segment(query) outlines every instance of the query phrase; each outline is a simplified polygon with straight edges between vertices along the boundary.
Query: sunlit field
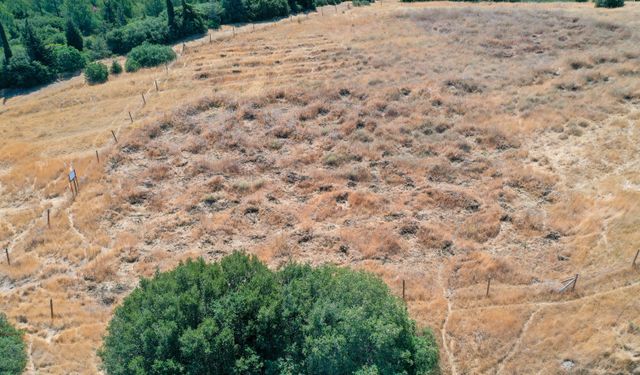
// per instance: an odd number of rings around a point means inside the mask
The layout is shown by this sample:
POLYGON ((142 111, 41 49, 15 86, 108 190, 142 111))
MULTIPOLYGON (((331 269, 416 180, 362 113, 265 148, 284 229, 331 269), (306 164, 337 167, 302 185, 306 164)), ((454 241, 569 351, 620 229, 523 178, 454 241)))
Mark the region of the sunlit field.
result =
POLYGON ((97 351, 114 308, 138 283, 139 277, 170 269, 186 258, 219 259, 235 250, 246 250, 276 268, 292 260, 316 264, 330 263, 375 272, 401 297, 403 281, 409 313, 420 327, 431 326, 439 341, 443 374, 632 373, 640 368, 640 259, 632 266, 640 241, 640 4, 630 2, 618 10, 595 9, 591 3, 481 4, 431 2, 406 4, 384 0, 367 7, 329 6, 309 15, 212 32, 210 36, 173 47, 180 55, 171 65, 113 77, 104 85, 88 86, 81 75, 21 96, 10 97, 0 108, 0 308, 26 335, 29 373, 47 374, 100 373, 97 351), (66 176, 72 164, 79 176, 79 194, 74 199, 66 176), (578 274, 575 285, 559 293, 564 281, 578 274))

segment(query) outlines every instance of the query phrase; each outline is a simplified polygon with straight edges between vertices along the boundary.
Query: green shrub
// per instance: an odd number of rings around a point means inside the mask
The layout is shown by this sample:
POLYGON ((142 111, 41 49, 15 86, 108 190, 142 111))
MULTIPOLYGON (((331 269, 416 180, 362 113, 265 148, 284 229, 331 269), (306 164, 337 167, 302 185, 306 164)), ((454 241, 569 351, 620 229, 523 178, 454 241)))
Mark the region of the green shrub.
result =
POLYGON ((286 17, 289 13, 289 3, 285 0, 246 0, 247 14, 250 20, 255 21, 265 20, 278 17, 286 17))
POLYGON ((609 8, 614 8, 623 7, 624 5, 624 0, 595 0, 595 5, 596 7, 609 8))
POLYGON ((224 11, 221 2, 211 2, 207 3, 195 4, 194 7, 198 13, 202 14, 203 19, 204 18, 206 26, 210 29, 219 29, 224 11))
POLYGON ((100 36, 95 37, 89 37, 85 38, 84 43, 85 47, 84 50, 87 56, 90 61, 102 59, 111 56, 112 54, 104 38, 100 36))
POLYGON ((55 46, 53 49, 53 55, 55 66, 56 71, 62 73, 71 72, 75 72, 81 70, 85 67, 86 63, 85 57, 76 49, 72 47, 64 46, 55 46))
POLYGON ((7 375, 18 375, 22 374, 27 362, 25 347, 22 337, 22 333, 9 324, 4 314, 0 314, 0 374, 7 375))
POLYGON ((156 44, 163 44, 170 41, 168 25, 164 19, 160 17, 148 17, 141 20, 132 22, 122 27, 113 30, 107 33, 106 40, 109 49, 115 53, 119 54, 123 54, 127 53, 136 47, 146 42, 156 44))
POLYGON ((116 75, 121 74, 123 70, 122 66, 117 60, 113 60, 111 65, 110 72, 111 74, 115 74, 116 75))
POLYGON ((374 0, 352 0, 352 4, 354 7, 363 6, 367 6, 376 1, 374 0))
POLYGON ((107 66, 101 63, 97 62, 93 62, 88 65, 85 70, 85 78, 89 84, 97 84, 106 82, 108 79, 108 71, 107 66))
POLYGON ((103 347, 99 352, 106 372, 111 375, 164 373, 185 374, 427 374, 437 370, 438 353, 434 338, 429 332, 417 336, 414 322, 410 320, 405 306, 399 298, 392 296, 387 286, 378 278, 368 273, 328 266, 314 268, 304 265, 291 264, 276 272, 270 270, 256 258, 235 253, 214 264, 207 264, 202 260, 188 262, 167 273, 157 273, 153 279, 142 279, 138 288, 131 293, 117 309, 108 327, 103 347))
POLYGON ((154 67, 171 61, 175 59, 176 55, 172 48, 168 46, 159 45, 155 45, 147 43, 143 43, 143 44, 131 50, 127 57, 125 67, 128 72, 136 71, 142 67, 154 67))
POLYGON ((5 88, 28 88, 52 82, 55 78, 55 73, 51 69, 39 62, 31 60, 25 53, 16 54, 10 59, 9 63, 2 66, 2 79, 0 79, 0 87, 5 88))

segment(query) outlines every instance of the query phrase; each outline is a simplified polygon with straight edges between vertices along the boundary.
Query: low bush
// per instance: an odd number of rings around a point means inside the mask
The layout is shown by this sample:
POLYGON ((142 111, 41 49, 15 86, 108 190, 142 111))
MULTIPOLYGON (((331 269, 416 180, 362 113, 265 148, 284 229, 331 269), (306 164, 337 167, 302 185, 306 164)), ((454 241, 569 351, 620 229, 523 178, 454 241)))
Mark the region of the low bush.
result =
POLYGON ((86 60, 82 53, 75 48, 66 46, 55 46, 53 49, 53 57, 55 65, 55 69, 60 73, 75 72, 83 69, 86 65, 86 60))
POLYGON ((107 66, 101 63, 97 62, 93 62, 88 65, 85 70, 85 78, 89 84, 97 84, 106 82, 108 79, 108 71, 107 66))
POLYGON ((121 64, 116 60, 113 60, 111 65, 110 72, 111 74, 115 74, 115 75, 119 74, 123 72, 123 68, 121 64))
POLYGON ((595 0, 595 5, 596 7, 607 8, 614 8, 623 7, 624 5, 624 0, 595 0))
POLYGON ((157 273, 153 279, 142 279, 138 288, 131 293, 117 309, 108 327, 103 347, 99 352, 106 372, 111 375, 152 373, 199 374, 426 374, 437 372, 438 352, 433 335, 427 330, 423 335, 416 335, 415 323, 409 319, 406 308, 399 298, 392 296, 387 286, 378 278, 368 273, 329 266, 315 268, 305 265, 290 264, 280 271, 271 271, 255 257, 235 253, 214 264, 206 264, 203 260, 189 261, 166 273, 157 273))
POLYGON ((136 47, 146 42, 154 44, 163 44, 170 41, 170 35, 168 26, 165 19, 159 17, 148 17, 141 20, 132 22, 124 26, 111 31, 107 33, 106 40, 109 49, 115 53, 119 54, 123 54, 127 53, 136 47))
POLYGON ((7 375, 17 375, 22 374, 27 362, 27 359, 24 342, 22 338, 22 332, 10 325, 4 314, 0 314, 0 374, 7 375))
POLYGON ((126 64, 125 62, 125 67, 128 72, 133 72, 143 67, 154 67, 171 61, 175 59, 176 55, 172 48, 168 46, 159 45, 155 45, 147 43, 143 43, 143 44, 135 48, 128 54, 126 64))

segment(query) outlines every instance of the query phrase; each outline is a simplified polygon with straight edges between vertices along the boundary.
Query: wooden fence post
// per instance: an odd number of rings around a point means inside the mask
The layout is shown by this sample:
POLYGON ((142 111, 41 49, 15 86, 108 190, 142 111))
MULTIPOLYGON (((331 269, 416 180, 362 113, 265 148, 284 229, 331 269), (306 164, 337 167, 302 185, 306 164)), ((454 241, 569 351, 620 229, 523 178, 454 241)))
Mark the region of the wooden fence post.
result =
POLYGON ((50 316, 52 321, 54 318, 53 306, 53 302, 51 298, 50 299, 50 316))
POLYGON ((50 227, 50 210, 48 207, 47 212, 47 225, 49 229, 50 227))
POLYGON ((118 143, 118 140, 116 136, 114 131, 112 129, 111 132, 114 139, 115 143, 118 143))
POLYGON ((7 260, 8 265, 10 266, 11 264, 9 255, 8 248, 5 248, 5 252, 7 260))
POLYGON ((141 93, 142 98, 143 102, 143 105, 146 105, 146 99, 144 95, 144 93, 141 93))
POLYGON ((405 281, 403 278, 402 283, 402 299, 406 301, 405 296, 405 281))
POLYGON ((211 45, 212 41, 212 35, 213 34, 209 33, 209 42, 211 45))
POLYGON ((157 92, 159 91, 159 87, 157 81, 158 80, 154 80, 155 86, 157 92))
POLYGON ((636 265, 636 261, 640 253, 640 249, 638 249, 632 263, 632 268, 635 268, 636 265))
POLYGON ((489 296, 491 280, 491 276, 489 276, 487 280, 486 297, 488 297, 489 296))

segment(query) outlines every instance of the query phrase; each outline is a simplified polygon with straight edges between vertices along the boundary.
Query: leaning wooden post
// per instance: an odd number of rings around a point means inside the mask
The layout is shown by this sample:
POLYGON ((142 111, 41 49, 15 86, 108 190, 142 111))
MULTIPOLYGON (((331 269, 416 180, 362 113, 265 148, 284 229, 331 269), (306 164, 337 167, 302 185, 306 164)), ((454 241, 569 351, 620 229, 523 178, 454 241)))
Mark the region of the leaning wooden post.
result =
POLYGON ((5 248, 5 252, 7 260, 8 265, 10 266, 11 264, 9 255, 8 248, 5 248))
POLYGON ((146 105, 146 99, 144 95, 144 93, 141 93, 142 98, 143 102, 143 105, 146 105))
POLYGON ((405 281, 403 278, 402 283, 402 299, 406 301, 405 294, 405 281))
POLYGON ((252 23, 252 31, 255 31, 255 23, 252 23))
POLYGON ((97 150, 95 151, 96 155, 96 158, 98 163, 100 163, 99 155, 97 150))
POLYGON ((486 297, 488 297, 489 296, 491 280, 491 276, 489 276, 487 280, 486 297))
POLYGON ((130 118, 130 122, 133 123, 134 122, 133 119, 131 112, 129 111, 128 113, 130 118))
POLYGON ((111 131, 112 135, 114 139, 115 143, 118 143, 118 140, 114 131, 112 129, 111 131))
POLYGON ((155 86, 157 93, 159 90, 159 89, 158 85, 157 80, 154 80, 155 86))
POLYGON ((236 32, 235 26, 232 26, 233 30, 233 35, 235 38, 236 32))
POLYGON ((323 8, 321 6, 320 10, 321 8, 321 16, 324 16, 323 8))
POLYGON ((54 318, 53 306, 53 302, 51 298, 50 299, 50 316, 52 321, 54 318))
POLYGON ((640 253, 640 249, 638 249, 632 263, 632 268, 635 268, 636 265, 636 261, 640 253))
POLYGON ((209 33, 209 42, 211 45, 212 41, 212 35, 213 34, 209 33))
POLYGON ((165 62, 165 69, 167 74, 168 74, 169 68, 168 67, 168 63, 165 62))
POLYGON ((575 288, 578 278, 579 275, 577 274, 576 273, 572 287, 572 293, 575 289, 575 288))
POLYGON ((49 229, 50 227, 50 210, 48 207, 47 212, 47 225, 49 229))

